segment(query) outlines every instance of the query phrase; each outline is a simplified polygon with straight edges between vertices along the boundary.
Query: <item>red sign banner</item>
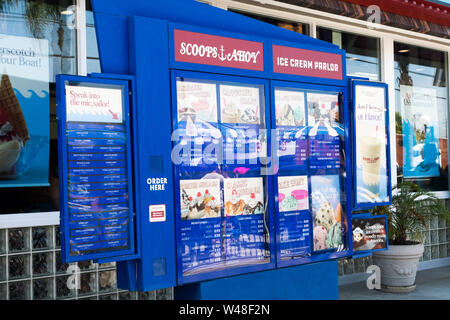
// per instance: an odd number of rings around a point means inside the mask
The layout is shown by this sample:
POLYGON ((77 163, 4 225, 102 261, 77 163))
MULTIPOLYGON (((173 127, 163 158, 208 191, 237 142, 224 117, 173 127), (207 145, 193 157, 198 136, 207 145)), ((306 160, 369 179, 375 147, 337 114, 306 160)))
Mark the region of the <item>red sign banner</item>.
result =
POLYGON ((260 71, 264 71, 263 43, 200 33, 174 29, 174 39, 175 61, 218 66, 260 71))
POLYGON ((317 77, 342 80, 343 76, 342 56, 338 54, 289 47, 277 45, 273 45, 273 71, 279 73, 303 76, 317 77))

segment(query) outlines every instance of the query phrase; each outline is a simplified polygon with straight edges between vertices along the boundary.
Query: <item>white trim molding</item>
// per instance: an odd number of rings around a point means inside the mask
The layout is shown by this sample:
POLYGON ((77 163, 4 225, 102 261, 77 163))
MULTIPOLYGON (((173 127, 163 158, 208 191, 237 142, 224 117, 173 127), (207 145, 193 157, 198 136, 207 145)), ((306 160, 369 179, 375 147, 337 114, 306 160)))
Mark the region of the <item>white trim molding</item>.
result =
POLYGON ((51 212, 35 212, 29 213, 7 214, 0 214, 0 229, 30 227, 43 226, 60 225, 60 215, 59 211, 53 211, 51 212))

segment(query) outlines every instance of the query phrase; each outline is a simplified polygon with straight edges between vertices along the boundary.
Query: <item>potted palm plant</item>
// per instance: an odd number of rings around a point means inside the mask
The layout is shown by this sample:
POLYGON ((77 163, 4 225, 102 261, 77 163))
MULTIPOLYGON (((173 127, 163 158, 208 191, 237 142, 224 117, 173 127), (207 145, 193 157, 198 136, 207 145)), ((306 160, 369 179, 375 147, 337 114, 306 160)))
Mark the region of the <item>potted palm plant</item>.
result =
POLYGON ((377 215, 387 215, 388 221, 389 249, 385 251, 373 252, 373 263, 381 268, 381 283, 383 291, 394 292, 412 292, 415 288, 416 272, 420 257, 422 257, 424 250, 424 236, 429 224, 435 217, 449 219, 450 213, 441 200, 431 193, 423 190, 416 184, 404 181, 393 188, 392 205, 388 206, 378 206, 373 209, 373 213, 377 215))

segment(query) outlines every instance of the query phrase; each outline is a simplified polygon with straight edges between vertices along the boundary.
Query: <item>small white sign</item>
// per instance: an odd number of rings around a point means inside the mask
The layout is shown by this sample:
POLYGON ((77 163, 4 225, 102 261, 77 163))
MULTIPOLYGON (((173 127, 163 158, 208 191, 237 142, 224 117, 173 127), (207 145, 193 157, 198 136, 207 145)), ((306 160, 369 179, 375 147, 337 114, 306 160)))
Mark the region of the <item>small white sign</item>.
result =
POLYGON ((166 221, 166 208, 165 204, 161 204, 163 205, 149 205, 149 221, 152 222, 161 222, 166 221))
POLYGON ((93 122, 112 123, 119 123, 123 122, 123 117, 122 110, 123 106, 122 91, 121 89, 102 88, 83 86, 76 86, 66 85, 66 103, 67 121, 93 122))

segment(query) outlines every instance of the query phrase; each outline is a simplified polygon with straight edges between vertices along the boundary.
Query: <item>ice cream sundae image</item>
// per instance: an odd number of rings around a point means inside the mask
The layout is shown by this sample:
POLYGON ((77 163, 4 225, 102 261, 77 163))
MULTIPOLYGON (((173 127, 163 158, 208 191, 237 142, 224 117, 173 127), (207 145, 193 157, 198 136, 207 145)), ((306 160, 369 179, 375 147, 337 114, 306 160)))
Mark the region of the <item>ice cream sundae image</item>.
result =
POLYGON ((204 193, 198 191, 196 195, 195 199, 189 195, 187 191, 183 189, 181 193, 181 218, 184 220, 196 219, 218 217, 220 216, 220 203, 216 201, 215 197, 210 194, 208 189, 204 190, 204 193))
POLYGON ((18 100, 13 89, 8 74, 3 74, 1 79, 0 90, 0 177, 5 178, 12 178, 16 176, 15 167, 22 150, 29 139, 29 134, 25 118, 18 100))
POLYGON ((230 200, 225 203, 225 212, 227 216, 245 215, 252 214, 258 214, 263 213, 264 207, 261 201, 256 199, 255 193, 250 193, 249 199, 245 201, 246 197, 238 198, 238 194, 236 189, 232 189, 232 194, 230 200))
POLYGON ((256 200, 255 193, 251 193, 250 195, 250 199, 246 205, 244 207, 244 214, 257 214, 262 213, 263 209, 263 206, 261 202, 256 200))
POLYGON ((239 109, 234 102, 230 101, 232 102, 227 103, 223 106, 222 113, 222 121, 228 123, 237 123, 240 117, 240 111, 239 109))

